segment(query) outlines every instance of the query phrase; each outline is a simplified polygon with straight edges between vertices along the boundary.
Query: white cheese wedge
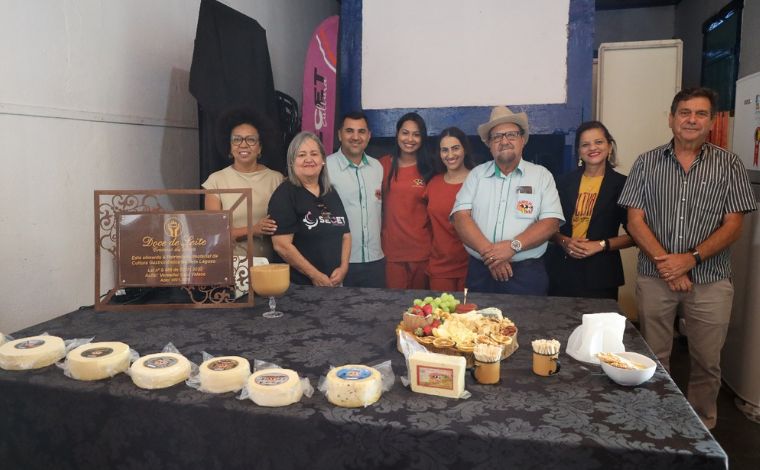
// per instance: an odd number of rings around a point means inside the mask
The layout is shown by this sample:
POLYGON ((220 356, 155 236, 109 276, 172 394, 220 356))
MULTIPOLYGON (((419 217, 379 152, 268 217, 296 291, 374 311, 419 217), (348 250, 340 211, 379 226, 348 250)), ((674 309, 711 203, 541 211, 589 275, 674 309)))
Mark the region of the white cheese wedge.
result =
POLYGON ((412 391, 427 394, 451 398, 459 398, 464 392, 466 361, 465 357, 422 352, 414 352, 409 359, 409 373, 412 391))
POLYGON ((65 346, 64 342, 60 337, 45 335, 23 338, 7 342, 0 347, 0 368, 7 370, 21 370, 36 369, 48 366, 56 362, 65 356, 65 346))
POLYGON ((174 353, 157 353, 144 356, 134 362, 130 368, 129 373, 135 385, 144 389, 157 389, 170 387, 185 380, 189 377, 191 370, 191 364, 189 360, 180 354, 174 353))
POLYGON ((82 345, 69 352, 65 358, 70 376, 75 379, 85 381, 91 381, 105 379, 126 371, 130 364, 130 355, 129 346, 122 342, 97 342, 82 345))
POLYGON ((338 406, 351 408, 368 406, 378 401, 382 393, 382 378, 380 373, 374 368, 362 365, 351 364, 334 368, 326 375, 326 394, 328 401, 338 406))
POLYGON ((258 371, 251 375, 247 382, 247 389, 251 400, 259 406, 274 407, 286 406, 298 402, 302 396, 302 390, 299 376, 295 371, 287 369, 273 368, 258 371))
POLYGON ((202 363, 199 370, 200 386, 201 391, 212 393, 222 393, 241 390, 245 385, 247 380, 250 375, 250 365, 248 360, 244 358, 236 356, 225 356, 210 359, 202 363))

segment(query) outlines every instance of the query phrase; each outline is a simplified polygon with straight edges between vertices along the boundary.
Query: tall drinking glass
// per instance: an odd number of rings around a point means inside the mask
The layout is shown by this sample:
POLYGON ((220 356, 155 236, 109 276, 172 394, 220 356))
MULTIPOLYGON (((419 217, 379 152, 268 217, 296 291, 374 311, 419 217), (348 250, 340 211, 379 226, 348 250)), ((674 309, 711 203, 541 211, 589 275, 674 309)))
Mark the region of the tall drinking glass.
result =
POLYGON ((275 297, 281 296, 288 290, 290 283, 290 265, 283 263, 275 263, 266 265, 253 266, 251 270, 251 277, 254 292, 263 297, 269 297, 269 311, 263 313, 264 318, 277 318, 282 316, 284 312, 276 310, 276 301, 275 297))

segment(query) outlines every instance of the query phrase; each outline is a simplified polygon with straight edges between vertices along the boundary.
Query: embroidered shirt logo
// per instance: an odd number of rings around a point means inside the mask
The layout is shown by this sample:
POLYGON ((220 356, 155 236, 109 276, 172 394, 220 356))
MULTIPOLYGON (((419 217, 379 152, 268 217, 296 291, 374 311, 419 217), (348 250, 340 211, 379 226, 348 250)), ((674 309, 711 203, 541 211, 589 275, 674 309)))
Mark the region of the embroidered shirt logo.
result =
POLYGON ((422 178, 417 178, 412 181, 412 186, 415 187, 423 187, 425 186, 424 181, 422 178))
POLYGON ((522 199, 524 200, 518 200, 517 203, 517 209, 520 213, 528 215, 533 213, 534 209, 534 206, 532 202, 528 200, 522 199))

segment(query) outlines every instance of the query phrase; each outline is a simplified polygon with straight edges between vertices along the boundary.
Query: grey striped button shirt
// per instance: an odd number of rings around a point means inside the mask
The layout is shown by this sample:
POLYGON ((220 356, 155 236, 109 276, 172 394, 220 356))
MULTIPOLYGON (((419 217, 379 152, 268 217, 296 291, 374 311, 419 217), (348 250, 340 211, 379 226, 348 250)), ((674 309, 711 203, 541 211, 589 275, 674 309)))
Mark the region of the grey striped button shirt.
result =
MULTIPOLYGON (((738 156, 712 144, 706 142, 687 173, 676 159, 672 142, 640 155, 634 163, 618 202, 622 206, 632 207, 644 210, 646 223, 668 253, 683 253, 703 242, 721 225, 723 217, 726 213, 749 212, 756 210, 756 204, 746 170, 738 156)), ((692 281, 699 284, 715 282, 731 276, 730 253, 727 248, 696 267, 690 272, 692 281)), ((638 275, 658 277, 656 265, 641 251, 638 258, 638 275)))

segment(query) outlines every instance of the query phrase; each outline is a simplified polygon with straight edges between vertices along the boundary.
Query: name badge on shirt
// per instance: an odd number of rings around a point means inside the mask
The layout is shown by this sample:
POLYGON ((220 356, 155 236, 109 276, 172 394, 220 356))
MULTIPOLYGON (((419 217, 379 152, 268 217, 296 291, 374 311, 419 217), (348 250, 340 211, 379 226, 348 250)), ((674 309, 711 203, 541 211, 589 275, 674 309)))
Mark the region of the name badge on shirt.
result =
POLYGON ((532 186, 518 186, 516 192, 519 194, 532 194, 533 192, 532 186))

